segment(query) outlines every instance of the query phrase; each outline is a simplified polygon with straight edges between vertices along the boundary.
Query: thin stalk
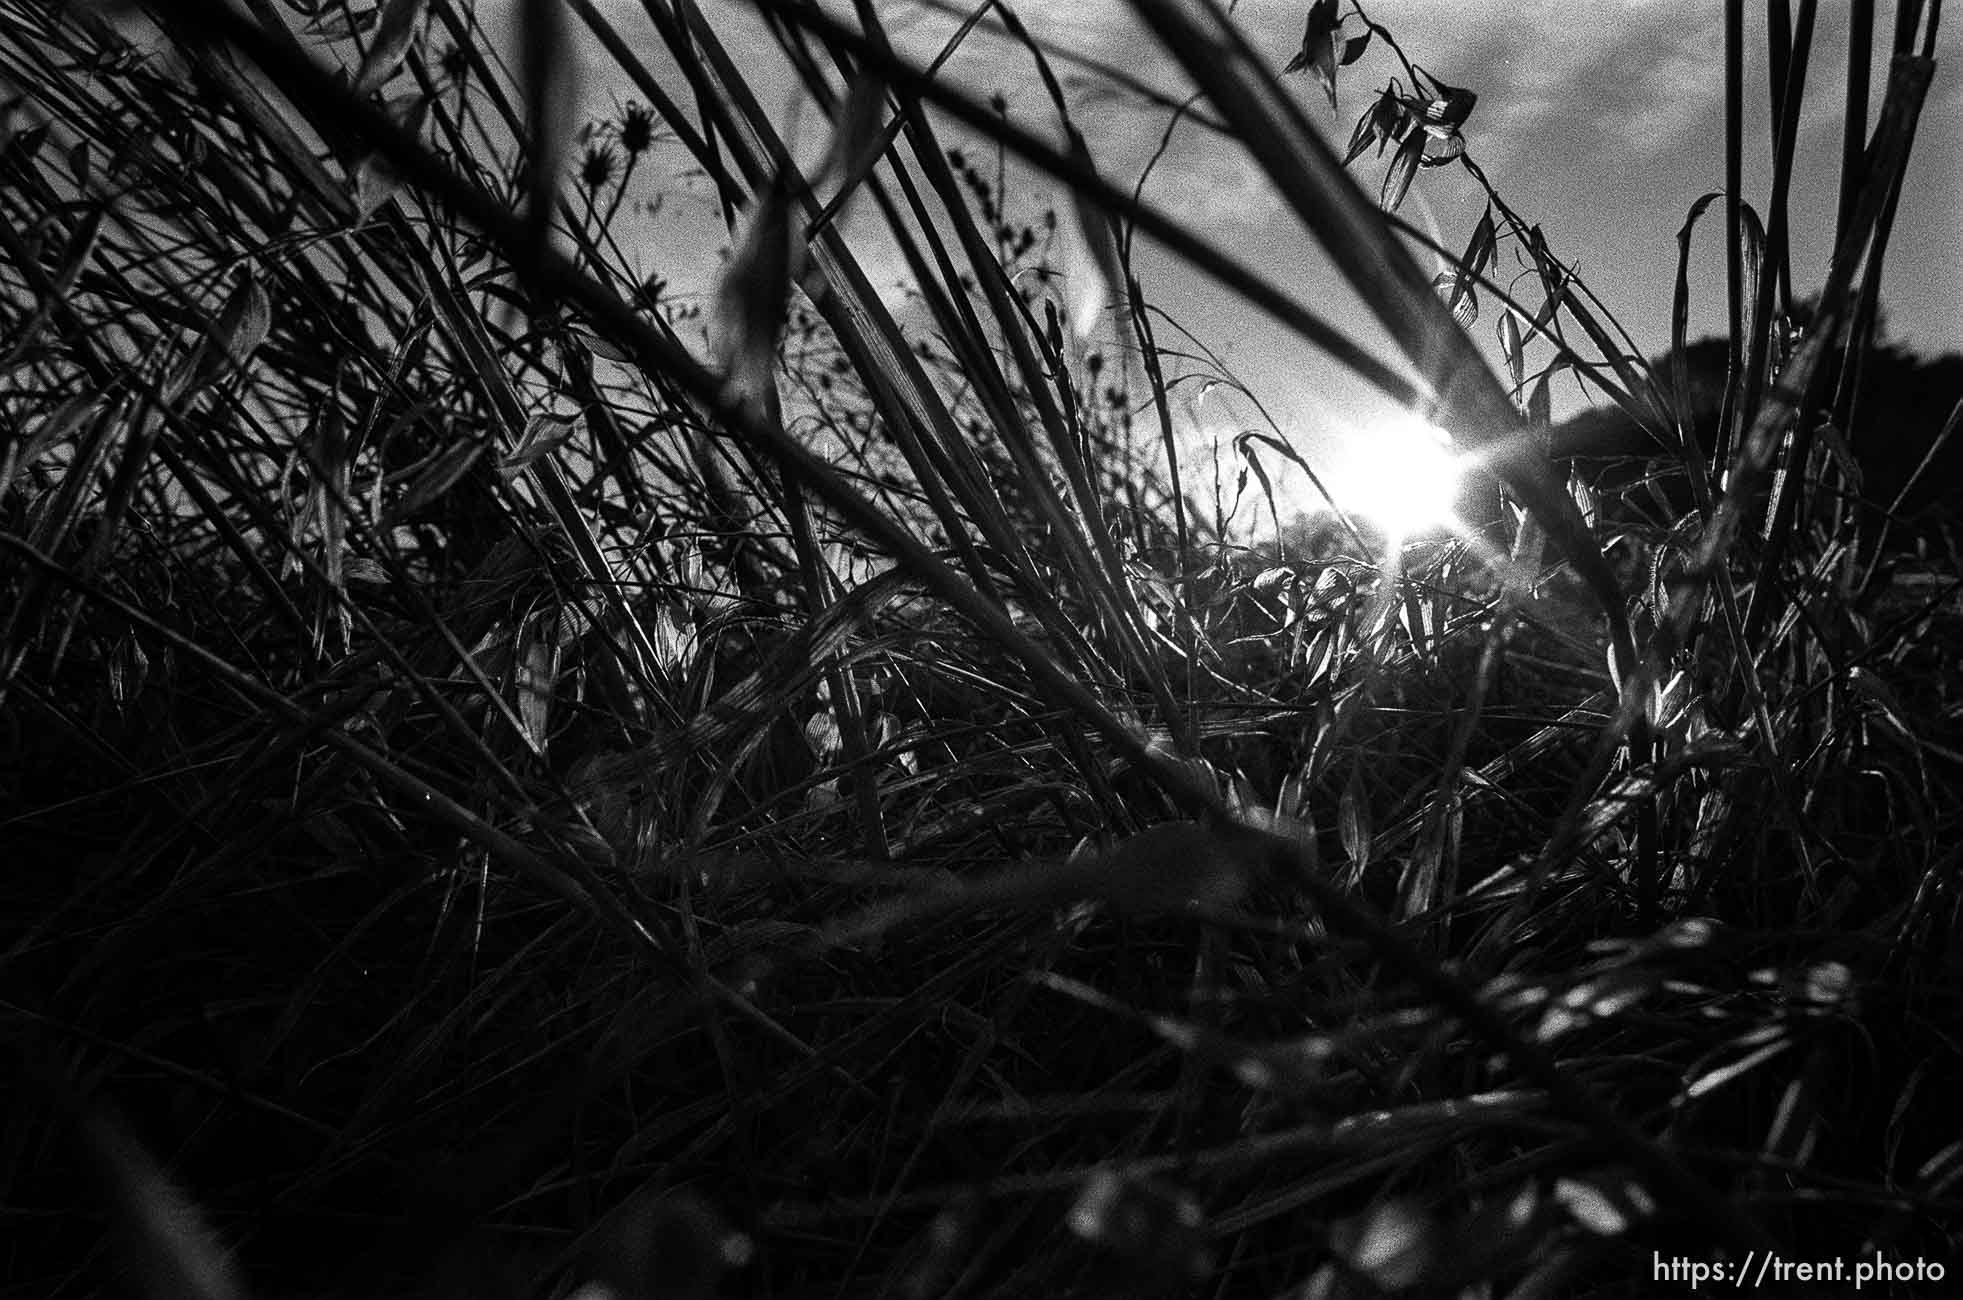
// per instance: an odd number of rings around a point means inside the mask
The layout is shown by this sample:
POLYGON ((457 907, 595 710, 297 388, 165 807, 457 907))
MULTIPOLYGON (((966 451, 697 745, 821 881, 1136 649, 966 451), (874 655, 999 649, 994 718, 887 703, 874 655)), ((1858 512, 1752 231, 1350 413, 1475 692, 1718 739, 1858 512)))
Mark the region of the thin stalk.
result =
POLYGON ((1725 184, 1728 350, 1725 398, 1712 453, 1713 464, 1721 469, 1729 464, 1733 430, 1740 417, 1738 394, 1744 353, 1743 168, 1743 0, 1725 0, 1725 184))

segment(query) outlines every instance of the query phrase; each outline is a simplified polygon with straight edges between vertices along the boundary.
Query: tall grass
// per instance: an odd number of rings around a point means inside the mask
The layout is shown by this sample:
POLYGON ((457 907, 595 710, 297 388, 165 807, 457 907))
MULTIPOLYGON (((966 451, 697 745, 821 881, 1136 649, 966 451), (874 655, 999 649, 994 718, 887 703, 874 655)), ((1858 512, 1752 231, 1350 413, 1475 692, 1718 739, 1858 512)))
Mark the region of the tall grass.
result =
MULTIPOLYGON (((1652 1255, 1943 1260, 1954 1239, 1954 747, 1953 602, 1903 594, 1880 512, 1839 490, 1857 386, 1940 13, 1901 4, 1883 113, 1865 123, 1874 6, 1855 6, 1837 251, 1806 328, 1797 331, 1786 217, 1815 8, 1771 3, 1773 187, 1760 212, 1740 193, 1745 14, 1729 5, 1726 433, 1708 453, 1690 436, 1687 382, 1642 362, 1608 308, 1479 170, 1469 94, 1431 80, 1366 13, 1314 3, 1296 68, 1327 81, 1388 69, 1345 160, 1311 127, 1300 82, 1212 4, 1135 0, 1139 22, 1201 95, 1178 113, 1252 160, 1403 354, 1387 358, 1098 166, 1046 47, 1003 5, 973 10, 948 51, 986 24, 1018 44, 1054 115, 1027 121, 895 53, 879 6, 760 5, 765 31, 832 133, 823 161, 802 169, 719 11, 681 0, 516 5, 516 66, 454 0, 91 8, 7 0, 0 288, 6 299, 0 658, 8 733, 6 1020, 30 1097, 9 1117, 5 1204, 36 1236, 8 1262, 20 1287, 95 1286, 106 1216, 123 1272, 156 1294, 462 1292, 1001 1294, 1653 1294, 1652 1255), (1477 465, 1465 539, 1388 551, 1346 517, 1318 550, 1247 547, 1180 461, 1178 321, 1153 302, 1148 240, 1451 434, 1477 465), (1547 384, 1571 370, 1681 453, 1694 507, 1666 528, 1632 529, 1546 458, 1547 384), (676 296, 636 204, 678 164, 699 176, 731 249, 708 305, 676 296), (1393 215, 1426 163, 1464 167, 1493 201, 1452 274, 1421 270, 1426 240, 1393 215), (573 49, 624 98, 615 115, 578 123, 573 49), (1072 210, 1024 213, 1006 158, 1063 182, 1072 210), (881 297, 868 259, 897 255, 910 271, 910 306, 881 297), (1474 296, 1504 305, 1492 356, 1461 323, 1474 296), (1389 161, 1370 193, 1350 173, 1374 143, 1389 161)), ((1686 344, 1690 240, 1709 198, 1686 221, 1673 331, 1686 344)), ((1294 452, 1278 434, 1242 441, 1251 474, 1294 452)))

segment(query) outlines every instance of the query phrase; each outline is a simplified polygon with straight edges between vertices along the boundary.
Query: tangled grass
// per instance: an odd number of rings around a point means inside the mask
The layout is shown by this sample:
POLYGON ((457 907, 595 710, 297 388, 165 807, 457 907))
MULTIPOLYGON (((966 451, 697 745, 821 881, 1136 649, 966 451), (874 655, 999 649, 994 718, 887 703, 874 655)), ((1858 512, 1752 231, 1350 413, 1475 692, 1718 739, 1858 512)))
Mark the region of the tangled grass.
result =
MULTIPOLYGON (((1888 233, 1929 75, 1937 12, 1902 4, 1884 113, 1850 121, 1836 257, 1802 333, 1786 266, 1785 204, 1814 6, 1776 41, 1775 185, 1762 215, 1740 196, 1742 3, 1730 4, 1729 339, 1714 437, 1694 439, 1690 386, 1624 348, 1612 317, 1500 194, 1447 276, 1421 272, 1395 210, 1426 164, 1466 168, 1471 93, 1430 80, 1364 12, 1316 0, 1295 68, 1328 82, 1367 55, 1396 68, 1341 159, 1310 129, 1289 81, 1210 3, 1134 0, 1139 20, 1203 95, 1191 122, 1251 156, 1419 373, 1398 367, 1096 168, 1039 42, 1001 5, 975 14, 1023 43, 1061 125, 1023 124, 892 51, 875 6, 762 5, 769 32, 835 135, 816 173, 801 172, 710 9, 649 0, 628 28, 587 0, 519 3, 516 70, 460 2, 152 4, 133 14, 5 0, 0 511, 6 1030, 17 1076, 1 1167, 10 1291, 81 1295, 118 1276, 155 1295, 317 1294, 1510 1296, 1655 1294, 1654 1258, 1948 1262, 1958 1233, 1955 560, 1906 549, 1845 473, 1888 233), (1467 538, 1395 550, 1344 518, 1306 549, 1240 543, 1180 466, 1169 329, 1133 252, 1149 236, 1476 453, 1467 538), (1557 473, 1543 450, 1549 380, 1571 370, 1680 455, 1690 499, 1640 526, 1557 473), (635 252, 643 182, 680 158, 726 222, 732 252, 706 313, 635 252), (1022 223, 976 141, 1061 179, 1076 209, 1022 223), (635 101, 584 127, 570 120, 571 23, 635 101), (869 239, 907 262, 914 299, 891 307, 864 270, 869 239), (1476 296, 1503 304, 1498 370, 1461 327, 1476 296), (1122 347, 1088 341, 1085 284, 1101 285, 1122 347), (1090 261, 1057 278, 1058 237, 1073 221, 1090 261), (1372 196, 1344 168, 1386 155, 1372 196), (1530 274, 1496 283, 1502 248, 1530 274)), ((1874 7, 1857 6, 1851 63, 1866 76, 1874 7)))

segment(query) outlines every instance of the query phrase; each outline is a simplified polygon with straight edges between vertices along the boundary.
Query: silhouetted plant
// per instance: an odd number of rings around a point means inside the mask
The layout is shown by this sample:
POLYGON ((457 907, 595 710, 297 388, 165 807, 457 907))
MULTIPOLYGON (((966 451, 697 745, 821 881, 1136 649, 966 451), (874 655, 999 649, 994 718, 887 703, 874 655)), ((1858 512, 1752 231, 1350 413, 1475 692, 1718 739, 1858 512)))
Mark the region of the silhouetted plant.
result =
MULTIPOLYGON (((1903 3, 1883 115, 1849 122, 1836 257, 1814 308, 1792 303, 1784 215, 1814 7, 1773 5, 1774 186, 1761 214, 1741 194, 1743 4, 1730 0, 1727 339, 1688 346, 1686 256, 1670 355, 1645 365, 1610 312, 1478 169, 1477 93, 1430 77, 1361 6, 1314 0, 1295 59, 1270 59, 1215 4, 1135 0, 1143 37, 1202 93, 1186 105, 1111 67, 1110 84, 1252 158, 1402 354, 1386 356, 1099 167, 1045 45, 1004 5, 971 14, 1013 44, 1048 100, 1034 119, 893 52, 882 5, 760 4, 771 46, 833 131, 823 160, 801 169, 721 9, 649 0, 632 25, 586 0, 522 0, 509 51, 453 0, 216 5, 160 0, 137 11, 4 0, 0 185, 0 555, 7 1033, 40 1087, 10 1115, 5 1201, 43 1227, 7 1262, 10 1283, 85 1287, 105 1206, 135 1281, 153 1291, 708 1296, 733 1269, 758 1292, 1034 1295, 1211 1287, 1230 1295, 1628 1294, 1653 1252, 1941 1255, 1951 1241, 1949 1108, 1960 1070, 1941 1009, 1956 976, 1954 574, 1830 490, 1841 442, 1897 483, 1878 399, 1913 363, 1877 342, 1879 268, 1931 61, 1935 16, 1903 3), (1154 303, 1148 239, 1451 435, 1475 460, 1469 536, 1396 544, 1340 512, 1309 548, 1249 543, 1180 456, 1179 399, 1190 378, 1236 383, 1154 303), (1549 383, 1579 376, 1675 457, 1689 494, 1641 529, 1565 482, 1549 455, 1549 383), (1442 275, 1395 213, 1431 165, 1464 168, 1492 202, 1442 275), (1342 157, 1312 127, 1288 70, 1336 81, 1389 68, 1342 157), (655 221, 685 206, 720 222, 724 260, 679 268, 655 221), (572 24, 620 97, 604 121, 572 121, 572 24), (1068 189, 1068 208, 1021 219, 1012 159, 1068 189), (898 256, 906 300, 889 302, 866 267, 898 256), (79 1150, 106 1196, 67 1174, 79 1150)), ((1267 469, 1299 453, 1273 428, 1243 432, 1233 451, 1278 520, 1267 469)), ((1864 78, 1876 15, 1857 5, 1850 61, 1864 78)))

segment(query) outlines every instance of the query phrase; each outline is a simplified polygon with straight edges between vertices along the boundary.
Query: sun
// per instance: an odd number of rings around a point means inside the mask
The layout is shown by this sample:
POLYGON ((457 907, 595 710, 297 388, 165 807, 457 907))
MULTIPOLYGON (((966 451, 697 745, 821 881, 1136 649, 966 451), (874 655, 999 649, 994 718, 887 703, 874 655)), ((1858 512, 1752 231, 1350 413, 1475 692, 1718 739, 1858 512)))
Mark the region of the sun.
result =
POLYGON ((1376 419, 1351 431, 1344 443, 1344 468, 1333 485, 1338 502, 1345 510, 1376 523, 1390 538, 1405 539, 1456 527, 1455 508, 1465 466, 1446 432, 1414 413, 1406 412, 1376 419))

